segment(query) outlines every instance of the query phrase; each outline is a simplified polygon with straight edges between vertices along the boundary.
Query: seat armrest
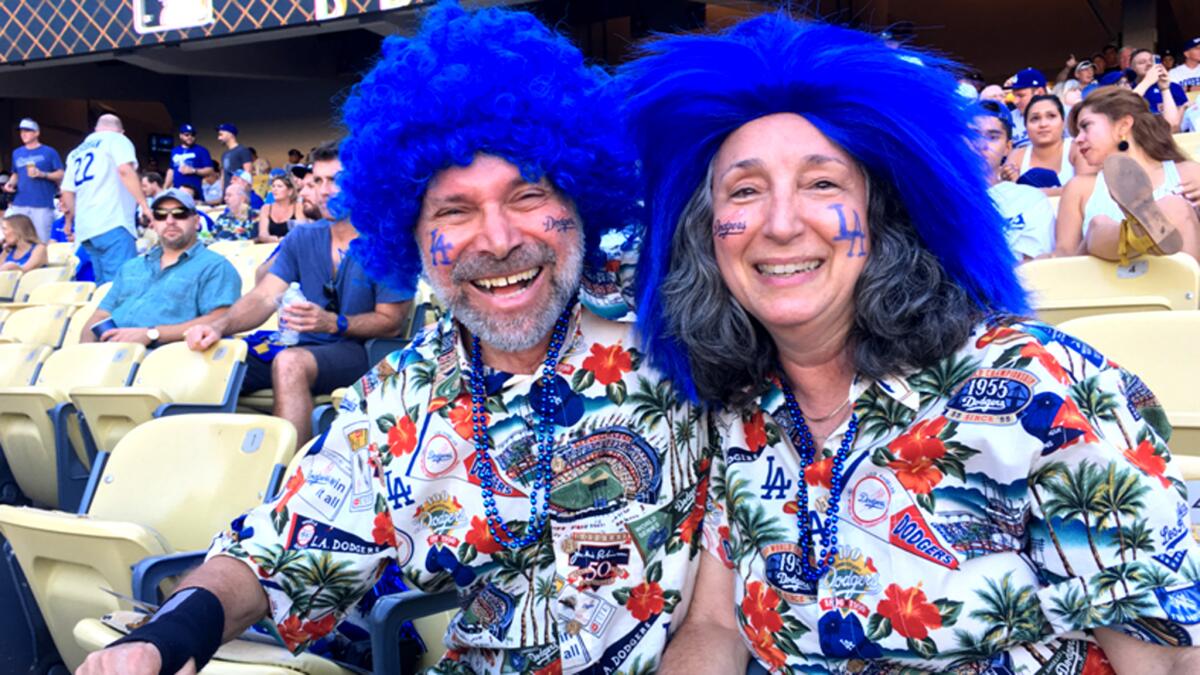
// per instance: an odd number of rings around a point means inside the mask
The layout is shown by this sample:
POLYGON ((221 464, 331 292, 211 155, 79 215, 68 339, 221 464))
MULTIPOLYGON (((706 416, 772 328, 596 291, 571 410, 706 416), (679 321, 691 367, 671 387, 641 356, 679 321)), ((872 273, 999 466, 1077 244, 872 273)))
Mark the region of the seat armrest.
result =
POLYGON ((400 631, 404 623, 422 617, 458 608, 458 598, 456 590, 435 594, 427 594, 420 591, 409 591, 379 598, 372 610, 369 618, 373 657, 373 673, 400 673, 402 668, 399 640, 400 631))
POLYGON ((158 588, 162 581, 173 576, 178 576, 202 563, 207 551, 194 551, 168 554, 146 558, 133 565, 131 587, 135 600, 159 606, 163 600, 158 594, 158 588))
POLYGON ((230 412, 225 404, 201 404, 179 403, 165 403, 157 407, 153 414, 154 418, 176 415, 199 413, 221 413, 230 412))

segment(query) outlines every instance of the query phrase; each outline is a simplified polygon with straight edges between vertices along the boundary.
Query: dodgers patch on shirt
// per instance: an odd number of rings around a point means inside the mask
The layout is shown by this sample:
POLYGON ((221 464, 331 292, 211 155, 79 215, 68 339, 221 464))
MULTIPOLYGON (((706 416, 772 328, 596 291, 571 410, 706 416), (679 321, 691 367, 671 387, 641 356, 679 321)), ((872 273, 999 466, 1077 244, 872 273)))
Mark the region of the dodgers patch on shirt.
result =
POLYGON ((766 546, 761 551, 765 564, 765 576, 768 583, 778 591, 788 602, 803 603, 813 602, 816 594, 816 584, 803 578, 801 568, 801 548, 795 543, 778 543, 766 546))
POLYGON ((1012 369, 981 369, 965 381, 958 391, 947 404, 946 417, 954 421, 1002 425, 1012 424, 1017 421, 1017 414, 1027 406, 1032 398, 1031 388, 1039 380, 1029 372, 1012 369))
MULTIPOLYGON (((338 529, 314 519, 295 514, 292 518, 287 537, 287 549, 306 549, 363 555, 368 555, 385 551, 388 547, 363 540, 355 535, 338 529)), ((409 554, 411 558, 411 545, 409 554)))

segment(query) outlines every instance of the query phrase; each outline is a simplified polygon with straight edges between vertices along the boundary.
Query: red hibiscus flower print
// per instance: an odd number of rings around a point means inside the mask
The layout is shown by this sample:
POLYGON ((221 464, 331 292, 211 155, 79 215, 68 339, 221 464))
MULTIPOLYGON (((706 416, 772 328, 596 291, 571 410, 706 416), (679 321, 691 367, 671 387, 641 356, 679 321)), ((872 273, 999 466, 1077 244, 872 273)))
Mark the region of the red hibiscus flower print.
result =
POLYGON ((471 527, 465 537, 465 542, 475 547, 479 554, 484 555, 491 555, 501 551, 501 546, 492 536, 485 519, 478 516, 472 516, 471 527))
POLYGON ((936 606, 928 602, 924 593, 918 586, 905 589, 893 583, 885 591, 885 599, 878 604, 876 611, 891 622, 894 629, 905 638, 923 640, 928 637, 930 629, 939 629, 942 625, 942 617, 936 606))
POLYGON ((758 411, 750 416, 749 420, 743 420, 743 430, 748 450, 755 453, 759 452, 766 445, 767 439, 763 414, 762 411, 758 411))
POLYGON ((1138 444, 1136 449, 1125 449, 1124 455, 1128 461, 1146 474, 1158 479, 1164 487, 1169 487, 1172 482, 1165 476, 1166 460, 1155 452, 1153 444, 1147 439, 1138 444))
POLYGON ((764 663, 773 672, 783 668, 787 661, 787 655, 775 645, 772 632, 766 629, 745 625, 744 630, 753 651, 758 659, 764 663))
MULTIPOLYGON (((472 440, 474 432, 473 427, 473 405, 470 397, 464 394, 456 399, 449 405, 448 418, 457 433, 465 440, 472 440)), ((485 425, 490 425, 490 415, 485 409, 484 413, 485 425)))
POLYGON ((397 458, 410 453, 415 449, 417 438, 415 425, 412 419, 405 415, 398 420, 388 431, 387 440, 389 452, 397 458))
POLYGON ((534 671, 534 675, 562 675, 562 666, 561 659, 556 659, 555 661, 538 670, 534 671))
POLYGON ((832 485, 833 457, 831 456, 815 462, 808 467, 805 471, 805 480, 808 485, 813 486, 820 486, 830 490, 832 485))
POLYGON ((384 511, 375 516, 372 534, 373 539, 376 544, 395 546, 396 542, 395 528, 388 512, 384 511))
POLYGON ((610 345, 602 345, 598 343, 594 343, 591 348, 591 353, 582 363, 583 368, 592 372, 597 382, 605 386, 621 380, 624 373, 632 372, 632 362, 630 354, 618 344, 610 345))
POLYGON ((708 459, 700 463, 699 470, 704 477, 697 484, 695 501, 692 508, 680 527, 680 540, 685 543, 691 544, 702 523, 706 508, 709 479, 707 473, 708 459))
POLYGON ((336 624, 336 618, 333 613, 329 613, 320 619, 316 621, 305 622, 302 629, 308 636, 309 640, 316 640, 326 635, 331 632, 336 624))
POLYGON ((627 608, 632 616, 639 621, 646 621, 652 616, 661 613, 664 607, 664 597, 662 588, 655 582, 644 582, 631 590, 626 603, 627 608))
POLYGON ((1115 671, 1100 647, 1094 644, 1088 644, 1086 658, 1080 675, 1115 675, 1115 671))
POLYGON ((1070 384, 1070 376, 1055 357, 1041 344, 1034 340, 1022 346, 1019 356, 1036 360, 1057 381, 1063 384, 1070 384))
POLYGON ((742 612, 754 627, 772 632, 781 630, 783 626, 782 618, 778 612, 779 596, 766 584, 759 581, 753 581, 748 584, 741 604, 742 612))
POLYGON ((938 436, 948 423, 945 417, 939 417, 934 419, 921 421, 915 425, 907 432, 890 443, 888 447, 897 458, 888 463, 889 468, 896 472, 897 478, 906 489, 919 494, 928 494, 944 477, 936 462, 946 454, 946 449, 942 441, 938 436))
POLYGON ((274 507, 274 511, 278 513, 285 509, 288 503, 302 487, 306 481, 302 467, 298 467, 296 473, 291 476, 286 482, 283 495, 274 507))
POLYGON ((295 652, 300 645, 309 639, 307 632, 303 628, 301 620, 299 616, 293 615, 287 618, 283 623, 277 626, 278 631, 284 644, 290 651, 295 652))

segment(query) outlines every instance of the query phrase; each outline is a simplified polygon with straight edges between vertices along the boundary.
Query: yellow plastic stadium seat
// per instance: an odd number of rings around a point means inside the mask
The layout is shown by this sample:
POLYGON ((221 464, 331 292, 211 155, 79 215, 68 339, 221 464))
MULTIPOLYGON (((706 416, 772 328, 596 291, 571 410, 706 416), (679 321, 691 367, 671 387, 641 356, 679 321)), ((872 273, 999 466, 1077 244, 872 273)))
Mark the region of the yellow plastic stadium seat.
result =
POLYGON ((33 290, 43 285, 55 282, 68 281, 73 277, 74 267, 45 267, 25 272, 21 277, 13 297, 14 301, 23 303, 28 301, 29 297, 33 290))
POLYGON ((9 386, 25 386, 33 384, 38 372, 53 350, 44 345, 31 345, 16 343, 0 344, 0 387, 9 386))
POLYGON ((97 287, 93 292, 90 298, 90 302, 99 303, 107 294, 112 286, 112 282, 107 282, 97 287))
POLYGON ((1169 445, 1173 453, 1200 456, 1200 390, 1195 386, 1200 379, 1200 359, 1196 359, 1196 350, 1200 342, 1200 312, 1143 312, 1128 314, 1111 314, 1081 318, 1063 323, 1059 328, 1093 346, 1108 358, 1139 376, 1161 402, 1173 427, 1169 445))
POLYGON ((77 416, 73 415, 67 391, 76 386, 125 384, 146 350, 142 345, 117 343, 89 343, 64 348, 47 357, 33 385, 0 387, 0 444, 19 487, 35 503, 57 508, 60 504, 59 443, 64 444, 64 454, 73 453, 84 468, 90 466, 77 416))
POLYGON ((164 414, 192 412, 232 412, 242 377, 247 351, 246 342, 235 339, 220 340, 205 352, 194 352, 183 342, 171 343, 149 352, 142 361, 131 386, 74 387, 69 393, 70 399, 83 415, 97 450, 111 452, 121 438, 137 425, 164 414))
POLYGON ((79 305, 87 303, 95 290, 96 286, 93 282, 60 281, 45 284, 34 289, 26 301, 31 304, 72 304, 79 305))
POLYGON ((1200 132, 1190 132, 1188 133, 1175 134, 1174 138, 1176 142, 1183 150, 1188 155, 1195 161, 1200 161, 1200 132))
POLYGON ((22 275, 21 270, 8 270, 4 271, 0 271, 0 301, 11 301, 15 295, 17 286, 22 275))
POLYGON ((82 331, 89 321, 99 306, 99 301, 94 299, 92 301, 80 306, 74 310, 67 324, 61 347, 80 344, 82 331))
POLYGON ((1058 213, 1060 202, 1061 196, 1049 196, 1048 199, 1053 213, 1056 214, 1058 213))
POLYGON ((1129 268, 1119 268, 1118 264, 1087 256, 1034 260, 1019 266, 1018 272, 1025 286, 1032 293, 1031 302, 1039 318, 1047 323, 1056 324, 1079 317, 1110 313, 1197 309, 1200 292, 1200 265, 1186 253, 1180 253, 1170 256, 1137 258, 1129 268))
POLYGON ((206 549, 212 536, 239 514, 260 503, 295 451, 295 431, 289 422, 272 417, 215 414, 170 416, 149 421, 128 433, 104 464, 98 464, 94 493, 85 515, 6 506, 0 508, 0 533, 9 541, 67 668, 76 669, 87 655, 74 638, 73 629, 84 618, 96 618, 131 606, 102 590, 107 588, 126 596, 134 595, 131 567, 149 557, 206 549))
POLYGON ((52 242, 47 245, 47 255, 48 259, 47 266, 65 266, 68 262, 70 258, 74 257, 80 244, 73 242, 52 242))
POLYGON ((42 305, 23 308, 9 315, 0 329, 0 341, 33 344, 44 344, 56 349, 62 345, 66 328, 74 308, 61 305, 42 305))
POLYGON ((238 250, 236 256, 239 260, 255 268, 260 266, 278 249, 279 243, 256 243, 245 247, 238 250))
POLYGON ((220 240, 212 242, 207 249, 226 258, 231 258, 236 255, 244 248, 253 244, 248 240, 220 240))

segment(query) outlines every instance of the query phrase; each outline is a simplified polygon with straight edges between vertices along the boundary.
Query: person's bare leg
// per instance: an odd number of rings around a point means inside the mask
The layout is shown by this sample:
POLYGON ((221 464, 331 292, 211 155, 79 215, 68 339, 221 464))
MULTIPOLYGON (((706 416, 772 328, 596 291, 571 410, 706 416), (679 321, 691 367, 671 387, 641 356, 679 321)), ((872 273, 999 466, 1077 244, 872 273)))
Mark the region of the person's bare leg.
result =
POLYGON ((1183 197, 1179 195, 1169 195, 1157 201, 1159 207, 1166 216, 1169 221, 1173 223, 1180 233, 1182 241, 1181 250, 1200 261, 1200 212, 1183 197))
POLYGON ((307 349, 299 348, 288 348, 277 354, 273 360, 272 371, 274 398, 274 415, 291 422, 296 427, 298 448, 311 439, 311 416, 313 409, 311 387, 316 380, 318 368, 315 359, 307 349))
MULTIPOLYGON (((1119 260, 1118 249, 1121 233, 1121 223, 1105 215, 1098 215, 1091 220, 1087 233, 1083 241, 1083 254, 1090 255, 1106 260, 1115 261, 1119 260)), ((1131 256, 1141 255, 1135 252, 1131 252, 1131 256)))
MULTIPOLYGON (((1186 252, 1200 260, 1200 220, 1195 209, 1182 197, 1177 195, 1169 195, 1156 202, 1157 208, 1179 233, 1180 250, 1186 252)), ((1116 261, 1119 257, 1118 253, 1121 234, 1121 223, 1107 216, 1101 215, 1093 218, 1084 241, 1086 253, 1105 260, 1116 261)), ((1133 250, 1126 253, 1131 259, 1142 254, 1133 250)))

